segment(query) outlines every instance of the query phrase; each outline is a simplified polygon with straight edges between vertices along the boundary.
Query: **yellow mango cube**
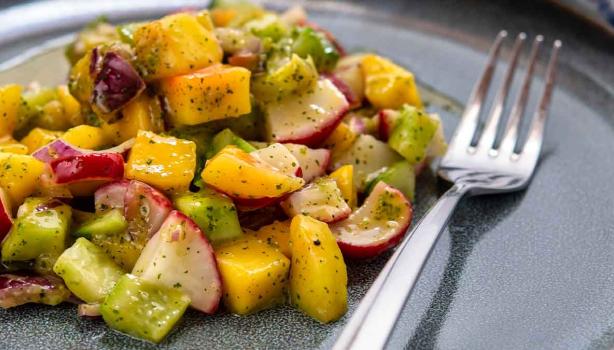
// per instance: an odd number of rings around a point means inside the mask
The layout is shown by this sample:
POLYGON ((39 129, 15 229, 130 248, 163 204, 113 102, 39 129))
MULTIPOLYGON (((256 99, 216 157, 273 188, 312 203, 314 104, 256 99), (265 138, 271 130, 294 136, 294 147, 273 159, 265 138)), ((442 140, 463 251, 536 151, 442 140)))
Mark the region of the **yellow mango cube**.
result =
POLYGON ((58 100, 62 105, 64 114, 64 118, 68 121, 71 126, 76 126, 84 124, 84 119, 81 112, 81 106, 75 97, 71 95, 67 86, 65 85, 61 85, 57 87, 58 100))
POLYGON ((216 248, 215 253, 222 280, 223 290, 223 300, 229 311, 239 315, 249 314, 283 302, 290 263, 289 259, 277 249, 263 241, 253 237, 245 237, 224 244, 216 248))
POLYGON ((338 188, 339 188, 344 199, 352 209, 357 206, 357 190, 354 184, 353 177, 353 165, 344 165, 339 168, 330 174, 329 177, 333 179, 337 184, 338 188))
POLYGON ((222 49, 213 32, 204 27, 194 15, 185 12, 171 15, 162 18, 142 25, 134 32, 134 46, 137 59, 137 64, 147 80, 152 80, 184 74, 221 62, 223 54, 222 49))
POLYGON ((139 131, 136 138, 135 143, 130 153, 126 167, 126 178, 139 180, 170 193, 177 193, 187 191, 194 175, 196 164, 196 146, 194 142, 173 137, 164 137, 148 131, 139 131))
POLYGON ((59 138, 64 132, 58 131, 54 131, 41 128, 33 128, 20 142, 28 147, 29 152, 32 153, 41 147, 46 145, 51 142, 59 138))
POLYGON ((23 154, 28 154, 29 152, 28 147, 18 142, 10 136, 7 136, 0 138, 0 152, 8 153, 23 154))
POLYGON ((334 157, 334 155, 343 153, 346 150, 352 145, 357 137, 357 134, 351 130, 349 126, 345 122, 341 122, 333 131, 325 141, 323 145, 326 148, 330 149, 334 157))
POLYGON ((21 102, 21 95, 22 89, 20 85, 10 84, 12 85, 7 85, 0 88, 0 136, 11 135, 15 128, 17 123, 17 116, 21 102))
POLYGON ((264 226, 255 231, 250 232, 249 234, 279 249, 282 254, 289 258, 291 257, 291 252, 289 239, 290 237, 290 224, 291 220, 287 220, 283 221, 276 221, 273 223, 264 226))
POLYGON ((102 128, 86 125, 79 125, 66 131, 60 138, 69 143, 77 147, 94 150, 100 149, 109 144, 108 137, 102 128))
POLYGON ((250 91, 250 80, 251 72, 245 68, 222 65, 216 65, 193 73, 164 79, 160 81, 161 90, 167 99, 170 112, 170 121, 176 125, 191 125, 203 123, 213 120, 239 116, 251 112, 250 91))
POLYGON ((204 182, 235 198, 253 199, 258 198, 276 198, 299 189, 304 185, 304 181, 301 177, 287 175, 275 168, 244 151, 234 146, 226 146, 206 163, 201 175, 204 182))
POLYGON ((45 168, 45 164, 32 156, 26 155, 7 153, 0 153, 0 187, 4 189, 11 200, 13 207, 15 208, 22 204, 25 198, 31 195, 36 189, 40 175, 42 174, 45 168))
POLYGON ((290 277, 290 297, 293 304, 309 316, 323 323, 331 322, 340 318, 347 310, 347 270, 342 254, 332 233, 327 224, 304 215, 298 215, 292 218, 290 233, 292 257, 292 267, 290 277))
POLYGON ((414 77, 412 73, 384 58, 373 54, 364 55, 361 66, 363 74, 365 78, 365 94, 370 103, 377 108, 382 109, 387 108, 396 109, 400 108, 403 104, 409 104, 421 108, 422 104, 418 89, 416 85, 414 77))
POLYGON ((157 98, 150 97, 145 94, 140 94, 137 98, 128 103, 122 110, 123 117, 118 121, 112 124, 104 123, 102 127, 108 137, 112 139, 114 143, 119 144, 131 138, 136 137, 139 130, 158 132, 163 130, 162 110, 157 98))

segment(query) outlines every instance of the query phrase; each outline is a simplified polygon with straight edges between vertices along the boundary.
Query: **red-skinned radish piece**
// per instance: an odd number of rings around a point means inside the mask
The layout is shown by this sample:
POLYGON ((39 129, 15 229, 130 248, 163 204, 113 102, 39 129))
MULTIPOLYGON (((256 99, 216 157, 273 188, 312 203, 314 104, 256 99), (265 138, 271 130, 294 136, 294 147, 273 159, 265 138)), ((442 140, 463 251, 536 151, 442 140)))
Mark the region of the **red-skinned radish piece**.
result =
POLYGON ((124 199, 130 183, 130 181, 122 179, 122 180, 115 181, 104 185, 97 189, 94 195, 96 212, 103 212, 107 210, 116 209, 124 210, 124 199))
POLYGON ((213 250, 205 235, 191 219, 177 211, 172 211, 168 216, 160 228, 148 242, 135 265, 132 273, 149 282, 159 285, 180 290, 190 297, 192 307, 205 313, 210 314, 217 310, 222 294, 221 280, 213 250))
POLYGON ((354 54, 348 56, 342 57, 338 62, 333 72, 336 78, 343 82, 347 87, 353 96, 353 100, 350 100, 351 107, 354 108, 360 107, 365 96, 365 79, 362 71, 361 64, 365 54, 354 54))
POLYGON ((301 177, 303 173, 300 162, 288 148, 278 142, 265 147, 249 153, 252 154, 251 155, 268 164, 274 168, 287 175, 301 177))
POLYGON ((370 258, 378 255, 399 243, 405 234, 411 222, 413 211, 411 204, 401 192, 383 182, 379 182, 374 188, 361 207, 355 211, 346 219, 331 226, 331 230, 336 237, 339 246, 344 255, 354 258, 370 258))
POLYGON ((331 158, 331 154, 330 150, 321 148, 319 149, 313 149, 303 145, 295 144, 284 144, 285 147, 294 155, 301 167, 302 171, 302 177, 307 183, 316 178, 324 175, 330 163, 331 158))
POLYGON ((145 240, 152 236, 160 227, 173 208, 172 202, 161 192, 145 183, 133 179, 129 184, 125 193, 124 202, 124 215, 128 223, 128 232, 137 242, 140 238, 145 240))
POLYGON ((274 142, 303 144, 312 147, 317 147, 326 139, 339 123, 349 108, 349 104, 341 91, 328 79, 320 79, 312 90, 302 95, 291 95, 277 102, 267 105, 265 113, 267 132, 267 139, 274 142))
POLYGON ((89 181, 110 181, 123 178, 124 172, 124 160, 121 154, 114 153, 93 153, 85 154, 75 155, 53 160, 50 164, 56 183, 60 184, 64 184, 89 181))
POLYGON ((11 229, 13 221, 12 218, 12 211, 8 196, 4 190, 0 187, 0 242, 2 242, 5 237, 11 229))
POLYGON ((394 110, 390 109, 384 109, 380 110, 377 116, 379 123, 378 131, 379 137, 382 141, 387 141, 391 134, 395 124, 398 119, 400 115, 399 111, 394 110))
POLYGON ((360 106, 361 101, 354 93, 348 85, 339 77, 334 73, 324 73, 322 76, 329 80, 342 92, 349 104, 350 108, 354 108, 360 106))
POLYGON ((346 219, 350 215, 352 210, 345 201, 335 181, 329 178, 319 178, 302 189, 289 195, 288 198, 281 202, 281 206, 289 217, 292 217, 300 214, 310 216, 322 222, 331 223, 346 219))

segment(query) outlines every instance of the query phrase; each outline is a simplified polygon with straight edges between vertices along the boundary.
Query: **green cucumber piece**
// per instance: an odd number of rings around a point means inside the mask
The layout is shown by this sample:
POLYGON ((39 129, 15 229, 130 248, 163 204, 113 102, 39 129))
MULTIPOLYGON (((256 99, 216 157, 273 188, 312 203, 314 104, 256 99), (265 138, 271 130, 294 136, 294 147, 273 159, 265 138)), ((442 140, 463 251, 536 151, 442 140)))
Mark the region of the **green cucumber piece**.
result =
POLYGON ((174 204, 177 209, 192 219, 202 230, 211 242, 215 243, 227 240, 241 236, 243 233, 239 223, 237 211, 231 199, 213 190, 205 188, 197 193, 189 193, 179 196, 174 199, 174 204))
POLYGON ((365 192, 367 196, 377 184, 381 181, 401 191, 408 199, 413 201, 415 188, 415 174, 414 167, 406 161, 399 161, 388 167, 383 168, 379 171, 373 173, 367 177, 367 182, 365 192))
POLYGON ((132 336, 156 343, 160 342, 170 331, 176 323, 180 319, 190 303, 190 298, 177 289, 171 289, 160 287, 144 281, 133 275, 123 275, 107 296, 100 308, 100 312, 104 320, 109 327, 132 336))
POLYGON ((89 241, 85 238, 81 237, 69 248, 63 252, 57 260, 53 268, 54 272, 63 279, 69 290, 78 297, 88 303, 92 303, 101 302, 114 286, 119 279, 123 276, 124 272, 104 251, 89 241))
POLYGON ((398 120, 395 124, 388 141, 389 146, 403 156, 411 165, 419 163, 425 159, 428 147, 436 132, 439 126, 439 121, 429 116, 426 112, 419 110, 412 106, 404 105, 398 120))
POLYGON ((335 47, 323 34, 308 27, 298 28, 293 35, 294 39, 292 46, 292 51, 300 56, 304 58, 311 56, 319 72, 320 71, 329 71, 333 69, 340 57, 338 50, 335 47))
POLYGON ((293 95, 299 95, 314 87, 318 79, 319 75, 314 63, 310 56, 304 59, 293 53, 290 58, 284 58, 277 61, 269 60, 267 64, 269 68, 267 73, 258 75, 253 79, 252 88, 255 97, 261 103, 268 103, 280 100, 286 96, 293 95))
POLYGON ((259 37, 266 38, 271 38, 274 42, 288 35, 288 26, 275 14, 270 13, 266 14, 259 18, 250 20, 243 25, 244 29, 250 32, 259 37))
POLYGON ((122 212, 118 209, 114 209, 103 213, 102 215, 94 217, 84 223, 71 233, 72 235, 78 237, 84 237, 90 239, 95 235, 113 235, 123 233, 127 228, 128 224, 122 212))
POLYGON ((136 22, 134 23, 129 23, 117 26, 116 30, 121 41, 132 46, 134 43, 133 37, 136 30, 144 24, 144 22, 136 22))
POLYGON ((2 246, 2 261, 7 262, 35 260, 35 269, 42 273, 50 271, 57 258, 66 248, 66 241, 71 221, 71 207, 57 200, 41 198, 28 198, 24 204, 19 208, 19 214, 2 246))
POLYGON ((211 158, 220 151, 227 145, 234 145, 248 153, 256 150, 257 149, 243 139, 237 135, 230 129, 226 128, 214 136, 212 142, 211 147, 207 153, 207 158, 211 158))
POLYGON ((355 185, 359 192, 364 192, 368 175, 404 159, 387 144, 377 139, 371 135, 361 134, 356 140, 349 149, 333 159, 333 169, 337 169, 342 166, 348 164, 353 165, 354 171, 353 179, 355 185))

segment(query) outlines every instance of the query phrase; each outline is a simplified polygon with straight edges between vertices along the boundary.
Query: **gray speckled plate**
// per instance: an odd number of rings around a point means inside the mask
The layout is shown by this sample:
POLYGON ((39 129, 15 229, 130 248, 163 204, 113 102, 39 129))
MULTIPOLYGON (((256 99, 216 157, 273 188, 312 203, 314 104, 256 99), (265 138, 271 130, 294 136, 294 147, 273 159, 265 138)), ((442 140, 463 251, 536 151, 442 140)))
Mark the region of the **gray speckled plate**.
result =
MULTIPOLYGON (((614 346, 614 189, 611 182, 614 171, 614 38, 579 25, 574 18, 540 4, 522 4, 512 1, 449 1, 429 2, 389 1, 374 10, 373 3, 308 2, 312 18, 336 34, 347 49, 370 48, 391 57, 412 69, 422 81, 458 101, 464 101, 485 60, 485 51, 498 29, 545 33, 549 40, 555 35, 564 40, 558 87, 553 100, 550 123, 540 166, 528 192, 472 199, 463 202, 434 251, 389 343, 389 348, 487 349, 584 348, 605 349, 614 346)), ((157 348, 328 348, 348 316, 333 325, 321 325, 285 306, 246 317, 238 317, 223 313, 209 317, 189 311, 179 328, 157 348)), ((205 6, 201 1, 165 1, 163 7, 142 1, 49 1, 26 5, 18 11, 0 11, 0 59, 6 59, 48 40, 74 30, 97 14, 107 14, 114 21, 155 16, 187 4, 205 6)), ((0 349, 156 348, 108 330, 100 320, 78 319, 74 305, 54 307, 31 305, 0 312, 0 349)), ((57 50, 21 68, 19 75, 12 71, 0 72, 0 83, 37 79, 51 83, 63 78, 65 67, 59 61, 46 58, 59 57, 57 50)), ((349 262, 350 313, 366 290, 386 257, 369 262, 349 262)), ((427 173, 419 179, 417 215, 418 219, 446 186, 427 173)), ((455 128, 457 105, 431 94, 432 109, 443 114, 447 135, 455 128)))

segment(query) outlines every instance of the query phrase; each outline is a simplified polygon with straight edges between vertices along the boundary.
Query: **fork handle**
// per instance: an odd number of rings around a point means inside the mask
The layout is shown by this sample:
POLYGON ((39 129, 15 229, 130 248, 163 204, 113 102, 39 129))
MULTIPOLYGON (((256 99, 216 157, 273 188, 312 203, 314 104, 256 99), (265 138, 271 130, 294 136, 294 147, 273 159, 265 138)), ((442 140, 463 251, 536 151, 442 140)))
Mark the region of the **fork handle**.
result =
POLYGON ((446 226, 458 202, 467 192, 467 185, 455 184, 442 196, 417 225, 401 242, 372 285, 346 325, 334 346, 333 350, 358 349, 383 349, 394 327, 402 309, 420 274, 431 252, 441 233, 446 226))

